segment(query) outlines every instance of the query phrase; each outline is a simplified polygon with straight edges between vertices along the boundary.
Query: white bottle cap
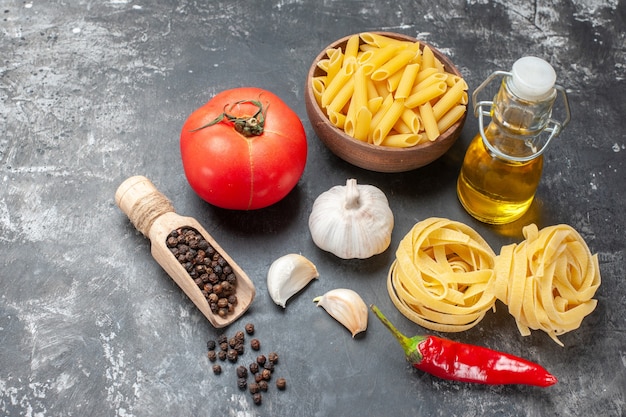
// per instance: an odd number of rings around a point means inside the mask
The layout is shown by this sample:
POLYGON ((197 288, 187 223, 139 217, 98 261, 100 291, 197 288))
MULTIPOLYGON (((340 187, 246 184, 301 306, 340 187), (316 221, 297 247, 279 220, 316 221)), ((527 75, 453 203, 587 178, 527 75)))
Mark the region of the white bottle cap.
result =
POLYGON ((519 59, 512 65, 512 81, 509 85, 514 94, 523 99, 533 101, 544 99, 552 93, 556 80, 556 73, 550 64, 543 59, 531 56, 527 56, 519 59))

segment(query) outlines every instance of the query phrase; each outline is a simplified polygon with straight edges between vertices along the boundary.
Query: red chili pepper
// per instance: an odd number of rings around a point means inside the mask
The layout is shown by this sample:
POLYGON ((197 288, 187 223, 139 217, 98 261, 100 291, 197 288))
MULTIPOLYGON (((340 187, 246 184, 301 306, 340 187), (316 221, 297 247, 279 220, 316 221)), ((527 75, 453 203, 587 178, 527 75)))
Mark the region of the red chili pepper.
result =
POLYGON ((409 338, 398 331, 375 305, 369 306, 375 314, 394 336, 403 348, 407 359, 416 368, 443 379, 465 382, 469 382, 496 385, 505 384, 521 384, 545 387, 555 384, 558 380, 547 371, 539 365, 516 356, 479 346, 460 343, 434 336, 425 336, 419 335, 409 338))

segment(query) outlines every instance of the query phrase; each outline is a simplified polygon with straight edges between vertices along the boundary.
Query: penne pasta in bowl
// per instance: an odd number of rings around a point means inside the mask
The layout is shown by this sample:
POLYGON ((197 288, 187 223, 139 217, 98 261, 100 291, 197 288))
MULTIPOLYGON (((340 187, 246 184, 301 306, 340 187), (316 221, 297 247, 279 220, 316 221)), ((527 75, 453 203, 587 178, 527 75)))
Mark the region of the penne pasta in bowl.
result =
POLYGON ((305 94, 306 110, 314 130, 323 143, 337 156, 358 167, 379 172, 405 172, 424 166, 441 157, 459 137, 467 115, 468 86, 451 60, 429 44, 403 34, 384 32, 364 32, 347 36, 325 47, 314 60, 307 75, 305 94))

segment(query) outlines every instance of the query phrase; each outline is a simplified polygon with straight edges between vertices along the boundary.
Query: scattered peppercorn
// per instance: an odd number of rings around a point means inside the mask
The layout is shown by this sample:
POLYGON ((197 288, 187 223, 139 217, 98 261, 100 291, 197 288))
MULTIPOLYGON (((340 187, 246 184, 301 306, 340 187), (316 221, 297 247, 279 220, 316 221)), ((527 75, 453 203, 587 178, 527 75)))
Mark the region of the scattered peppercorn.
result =
POLYGON ((251 394, 255 394, 259 392, 260 390, 259 384, 255 382, 256 383, 253 383, 249 384, 249 391, 251 394))
POLYGON ((278 354, 275 352, 270 352, 268 355, 268 359, 271 363, 275 364, 278 363, 278 354))
POLYGON ((241 378, 246 378, 248 375, 248 371, 246 367, 241 365, 237 367, 236 372, 238 377, 241 378))
MULTIPOLYGON (((254 362, 250 363, 248 367, 240 365, 236 367, 237 385, 242 391, 248 389, 252 395, 253 402, 259 406, 262 402, 262 392, 267 392, 269 388, 269 382, 272 378, 275 367, 279 360, 277 352, 271 352, 266 355, 260 353, 254 362), (253 381, 249 383, 247 379, 249 374, 253 375, 253 381)), ((246 333, 250 335, 255 332, 253 323, 247 323, 243 331, 237 331, 233 336, 229 337, 225 334, 220 334, 216 340, 207 340, 207 356, 212 363, 217 360, 235 362, 245 353, 244 345, 246 333)), ((220 272, 222 268, 232 274, 230 267, 222 260, 216 259, 214 255, 200 253, 195 256, 199 257, 210 257, 212 266, 219 266, 219 268, 214 268, 211 274, 206 273, 202 265, 191 266, 186 264, 190 262, 188 250, 197 247, 198 243, 190 240, 186 249, 183 244, 181 259, 186 262, 185 267, 200 275, 193 279, 197 282, 203 281, 202 291, 208 292, 217 285, 219 292, 230 291, 232 282, 220 281, 215 277, 216 271, 220 272)), ((224 306, 224 297, 218 296, 215 292, 211 292, 208 296, 212 310, 224 315, 223 308, 218 307, 218 303, 224 306)), ((276 388, 283 391, 286 386, 286 379, 281 377, 276 380, 276 388)), ((260 350, 261 344, 259 339, 255 338, 250 341, 251 348, 256 351, 260 350)), ((222 367, 216 364, 212 366, 214 374, 218 375, 222 373, 222 367)), ((177 251, 182 250, 176 246, 177 251)), ((233 308, 230 304, 228 308, 233 308)))
POLYGON ((238 358, 238 355, 236 350, 232 349, 227 351, 227 359, 231 362, 236 362, 238 358))
POLYGON ((284 390, 286 387, 286 379, 283 377, 281 377, 276 380, 276 385, 279 390, 284 390))
POLYGON ((232 337, 229 341, 228 343, 231 348, 235 348, 235 346, 239 343, 237 339, 234 337, 232 337))
POLYGON ((245 390, 247 386, 247 379, 244 377, 240 377, 237 382, 238 386, 241 390, 245 390))
POLYGON ((264 369, 261 373, 263 379, 266 380, 266 381, 271 379, 272 372, 270 370, 266 369, 264 369))

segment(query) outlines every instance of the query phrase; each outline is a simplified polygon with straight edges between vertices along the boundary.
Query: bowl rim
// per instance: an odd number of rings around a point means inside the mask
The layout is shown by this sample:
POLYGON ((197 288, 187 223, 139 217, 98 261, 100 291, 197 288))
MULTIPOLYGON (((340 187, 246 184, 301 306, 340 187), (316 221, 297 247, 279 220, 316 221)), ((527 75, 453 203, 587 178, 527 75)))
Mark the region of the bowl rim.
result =
MULTIPOLYGON (((345 140, 349 141, 355 146, 376 152, 383 152, 393 154, 408 154, 430 148, 442 142, 444 142, 462 128, 467 116, 467 109, 462 117, 433 141, 424 142, 413 146, 404 148, 376 145, 356 139, 348 135, 341 129, 333 125, 328 118, 313 96, 312 90, 311 81, 318 71, 322 71, 316 64, 327 56, 327 49, 339 47, 344 49, 347 42, 352 36, 359 35, 363 33, 371 33, 391 37, 395 39, 403 40, 420 43, 420 49, 428 46, 444 66, 445 70, 460 77, 463 77, 458 69, 447 56, 430 43, 405 34, 393 32, 379 31, 368 31, 355 33, 345 36, 332 42, 323 48, 319 54, 314 58, 307 74, 306 83, 306 91, 307 101, 311 101, 311 105, 306 108, 315 112, 316 116, 325 122, 340 137, 345 140)), ((327 142, 318 134, 323 142, 327 142)), ((314 130, 317 130, 314 125, 314 130)))

